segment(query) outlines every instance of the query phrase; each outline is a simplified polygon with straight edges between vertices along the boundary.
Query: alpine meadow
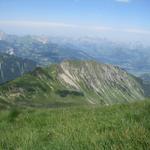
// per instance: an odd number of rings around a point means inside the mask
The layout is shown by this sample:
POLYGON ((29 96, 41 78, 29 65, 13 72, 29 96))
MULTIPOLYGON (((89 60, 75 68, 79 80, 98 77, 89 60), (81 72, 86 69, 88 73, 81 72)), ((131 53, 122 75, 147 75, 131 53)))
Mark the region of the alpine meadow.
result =
POLYGON ((7 0, 1 0, 0 3, 0 103, 0 150, 150 150, 150 43, 150 12, 149 14, 150 2, 147 0, 76 0, 57 0, 53 1, 45 0, 15 0, 11 1, 7 0))

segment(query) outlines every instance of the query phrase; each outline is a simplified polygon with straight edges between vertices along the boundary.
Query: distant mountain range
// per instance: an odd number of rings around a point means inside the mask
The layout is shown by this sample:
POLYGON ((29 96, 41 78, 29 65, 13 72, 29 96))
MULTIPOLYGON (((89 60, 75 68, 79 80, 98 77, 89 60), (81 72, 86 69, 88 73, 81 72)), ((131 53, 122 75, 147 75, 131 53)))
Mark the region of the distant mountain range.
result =
POLYGON ((34 61, 38 64, 44 66, 48 65, 52 63, 58 63, 62 61, 67 59, 76 60, 90 60, 93 58, 90 56, 85 52, 81 50, 70 47, 67 45, 59 45, 58 43, 46 42, 46 43, 42 41, 39 37, 29 36, 20 37, 11 35, 8 35, 4 37, 6 38, 2 38, 2 40, 0 40, 0 52, 16 55, 16 56, 29 59, 34 61))
POLYGON ((127 43, 129 44, 122 43, 118 43, 110 41, 106 39, 98 38, 85 37, 81 38, 65 38, 38 36, 24 36, 8 35, 4 33, 0 33, 0 52, 11 54, 15 55, 19 57, 30 59, 42 66, 48 65, 52 63, 58 63, 64 60, 94 60, 100 62, 116 65, 124 69, 129 72, 139 76, 144 73, 150 73, 150 47, 144 47, 140 42, 134 43, 127 43))
POLYGON ((107 105, 119 103, 131 102, 141 100, 145 98, 143 86, 141 80, 129 74, 123 70, 116 66, 108 65, 97 63, 93 61, 65 61, 59 64, 50 65, 52 66, 45 68, 39 67, 32 72, 24 75, 21 77, 2 85, 0 88, 0 103, 1 107, 7 106, 7 107, 15 105, 16 106, 46 107, 62 106, 67 105, 80 105, 85 104, 90 105, 94 104, 107 105))
MULTIPOLYGON (((139 42, 128 43, 114 42, 107 40, 109 39, 98 38, 84 37, 82 38, 70 40, 59 39, 58 42, 59 42, 63 45, 69 45, 70 47, 74 47, 75 49, 79 49, 85 52, 95 60, 99 62, 101 62, 116 65, 122 68, 131 73, 139 76, 141 74, 150 72, 150 46, 145 46, 143 45, 139 42)), ((54 41, 57 42, 57 40, 54 41)))

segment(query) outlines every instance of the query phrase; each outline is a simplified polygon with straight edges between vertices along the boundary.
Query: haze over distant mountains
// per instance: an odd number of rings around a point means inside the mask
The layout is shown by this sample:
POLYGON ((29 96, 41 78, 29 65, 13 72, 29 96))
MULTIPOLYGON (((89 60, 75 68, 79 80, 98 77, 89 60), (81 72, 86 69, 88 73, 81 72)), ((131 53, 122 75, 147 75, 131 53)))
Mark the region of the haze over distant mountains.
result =
POLYGON ((82 60, 97 60, 95 61, 116 65, 120 67, 133 74, 138 75, 150 72, 150 46, 145 46, 139 42, 124 43, 118 42, 114 42, 107 39, 101 38, 84 37, 78 38, 55 37, 53 36, 48 37, 46 36, 29 36, 31 35, 26 36, 8 35, 2 32, 0 34, 0 52, 25 58, 30 59, 34 61, 38 64, 43 66, 53 63, 57 63, 67 59, 82 60))

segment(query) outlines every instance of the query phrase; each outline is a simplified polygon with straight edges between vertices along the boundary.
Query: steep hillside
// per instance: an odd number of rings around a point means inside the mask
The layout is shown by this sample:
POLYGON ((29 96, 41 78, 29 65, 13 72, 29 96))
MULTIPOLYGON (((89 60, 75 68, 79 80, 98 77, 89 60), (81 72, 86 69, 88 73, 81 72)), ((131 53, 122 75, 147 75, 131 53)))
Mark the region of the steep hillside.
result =
POLYGON ((105 104, 107 105, 117 103, 127 102, 131 102, 137 100, 143 100, 144 92, 140 84, 137 79, 132 76, 119 68, 111 65, 100 64, 95 62, 89 61, 65 61, 58 65, 52 65, 46 69, 38 68, 30 74, 27 74, 13 81, 7 83, 0 87, 0 92, 1 104, 2 106, 6 103, 18 105, 23 105, 41 107, 43 106, 50 107, 57 105, 65 105, 88 104, 105 104))
POLYGON ((12 80, 30 71, 33 71, 36 67, 36 63, 30 60, 26 59, 18 58, 18 57, 6 54, 4 54, 0 53, 0 83, 3 83, 7 81, 12 80))
POLYGON ((97 63, 93 61, 76 62, 70 61, 71 62, 66 61, 66 62, 61 63, 59 69, 60 67, 59 80, 63 83, 65 83, 67 87, 68 86, 78 89, 78 90, 85 91, 87 99, 90 103, 103 103, 107 104, 116 103, 122 101, 131 101, 139 98, 139 99, 143 98, 141 96, 143 92, 141 87, 137 80, 126 72, 118 67, 110 65, 106 65, 97 63))

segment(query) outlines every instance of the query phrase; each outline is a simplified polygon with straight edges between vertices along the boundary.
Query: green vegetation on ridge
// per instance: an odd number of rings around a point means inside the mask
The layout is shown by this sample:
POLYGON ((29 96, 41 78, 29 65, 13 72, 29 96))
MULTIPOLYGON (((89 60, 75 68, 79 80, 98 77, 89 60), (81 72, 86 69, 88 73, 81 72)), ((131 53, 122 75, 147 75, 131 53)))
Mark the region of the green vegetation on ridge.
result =
POLYGON ((45 107, 56 104, 65 105, 65 104, 69 105, 94 104, 107 105, 119 103, 132 102, 138 100, 144 100, 144 92, 140 83, 137 79, 123 70, 117 67, 110 65, 100 64, 96 62, 92 61, 64 61, 62 63, 45 68, 38 68, 32 72, 5 84, 0 87, 0 101, 1 107, 5 107, 6 102, 11 105, 28 106, 32 106, 45 107))

